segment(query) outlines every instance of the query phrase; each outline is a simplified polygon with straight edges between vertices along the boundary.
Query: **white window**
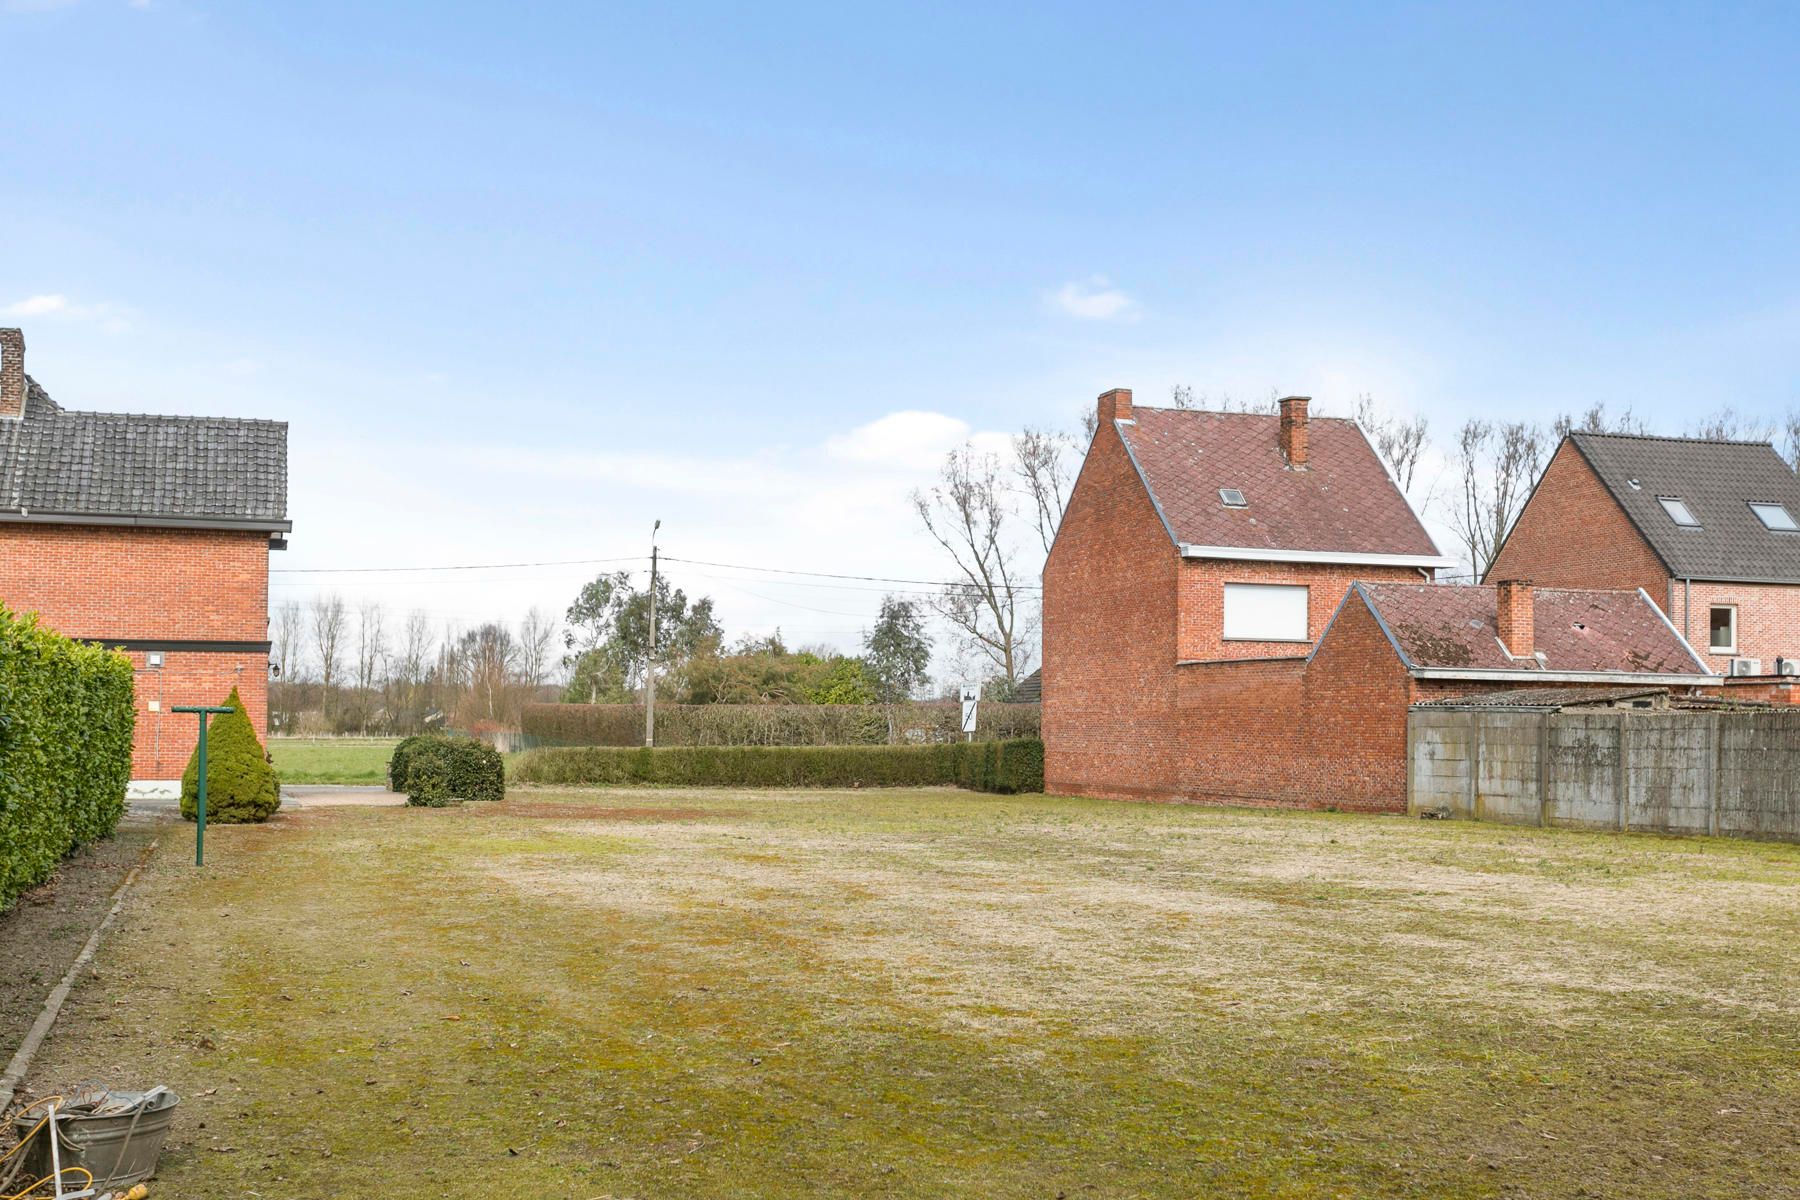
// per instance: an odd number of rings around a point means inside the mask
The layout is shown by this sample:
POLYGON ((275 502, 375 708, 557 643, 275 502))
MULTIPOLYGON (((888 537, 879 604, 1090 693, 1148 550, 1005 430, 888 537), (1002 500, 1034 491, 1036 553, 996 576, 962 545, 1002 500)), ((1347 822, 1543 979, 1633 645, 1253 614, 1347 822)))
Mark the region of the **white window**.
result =
POLYGON ((1710 634, 1709 645, 1711 652, 1722 654, 1735 654, 1737 647, 1736 626, 1737 610, 1735 606, 1718 605, 1710 608, 1709 623, 1710 634))
POLYGON ((1800 526, 1784 506, 1776 503, 1758 503, 1752 502, 1749 506, 1768 530, 1775 531, 1800 531, 1800 526))
POLYGON ((1308 587, 1301 585, 1228 584, 1224 584, 1223 637, 1227 640, 1279 641, 1304 642, 1308 640, 1308 587))
POLYGON ((1680 497, 1658 497, 1659 502, 1674 523, 1680 526, 1689 527, 1698 527, 1700 523, 1680 497))

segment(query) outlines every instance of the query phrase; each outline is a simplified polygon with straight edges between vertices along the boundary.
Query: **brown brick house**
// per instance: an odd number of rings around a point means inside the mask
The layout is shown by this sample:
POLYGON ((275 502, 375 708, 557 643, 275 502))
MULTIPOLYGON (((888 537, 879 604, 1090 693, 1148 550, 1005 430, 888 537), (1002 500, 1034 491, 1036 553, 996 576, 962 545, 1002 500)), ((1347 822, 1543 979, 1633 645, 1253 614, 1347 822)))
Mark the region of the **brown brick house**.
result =
POLYGON ((1712 671, 1730 675, 1735 659, 1741 673, 1775 675, 1778 662, 1800 662, 1800 480, 1769 444, 1575 432, 1561 442, 1487 575, 1489 579, 1525 578, 1552 586, 1644 588, 1704 655, 1712 671))
POLYGON ((0 329, 0 601, 17 612, 38 612, 45 623, 71 636, 123 647, 135 665, 138 706, 133 775, 139 781, 177 780, 196 739, 195 718, 169 714, 174 704, 218 703, 236 686, 260 735, 267 735, 269 551, 282 546, 291 524, 286 515, 286 425, 270 421, 84 412, 61 408, 24 370, 24 339, 18 329, 0 329))
POLYGON ((1305 400, 1284 400, 1281 417, 1130 408, 1128 393, 1101 398, 1101 419, 1044 572, 1044 726, 1047 789, 1107 797, 1404 810, 1406 712, 1421 699, 1518 686, 1696 686, 1707 679, 1703 665, 1651 600, 1641 592, 1434 585, 1432 571, 1447 565, 1356 427, 1347 421, 1307 420, 1305 400))

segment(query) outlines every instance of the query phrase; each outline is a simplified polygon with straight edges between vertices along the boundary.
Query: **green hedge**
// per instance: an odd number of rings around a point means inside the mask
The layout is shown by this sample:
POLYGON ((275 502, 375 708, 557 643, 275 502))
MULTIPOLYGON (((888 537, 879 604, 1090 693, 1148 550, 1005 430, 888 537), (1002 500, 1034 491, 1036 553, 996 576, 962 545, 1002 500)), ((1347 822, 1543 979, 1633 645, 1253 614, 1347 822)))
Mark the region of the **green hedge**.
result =
POLYGON ((390 789, 407 793, 411 805, 439 807, 465 800, 498 801, 505 797, 504 761, 497 751, 478 739, 428 733, 404 739, 396 747, 390 759, 388 771, 390 789))
POLYGON ((35 616, 17 617, 0 604, 0 910, 7 908, 18 895, 44 881, 61 861, 79 845, 111 834, 124 812, 126 788, 130 778, 135 711, 132 667, 125 655, 77 642, 38 626, 35 616))
MULTIPOLYGON (((279 778, 258 738, 235 687, 223 704, 233 711, 211 715, 208 730, 207 799, 207 823, 258 823, 266 820, 280 808, 279 778)), ((192 821, 197 817, 199 770, 197 743, 182 776, 180 811, 183 817, 192 821)))
POLYGON ((515 782, 554 785, 648 785, 764 787, 891 787, 953 785, 990 792, 1041 792, 1043 788, 1043 747, 1035 738, 1000 742, 949 743, 913 746, 764 747, 669 747, 647 748, 579 747, 541 748, 526 752, 515 765, 515 782))
MULTIPOLYGON (((884 745, 890 743, 889 708, 877 705, 658 705, 656 722, 659 746, 827 746, 884 745)), ((640 705, 526 704, 522 711, 521 730, 541 745, 638 747, 643 742, 644 714, 640 705)), ((957 742, 960 738, 960 705, 953 703, 906 703, 892 708, 895 739, 905 744, 957 742)), ((978 710, 977 739, 993 741, 1040 737, 1040 705, 982 703, 978 710)))

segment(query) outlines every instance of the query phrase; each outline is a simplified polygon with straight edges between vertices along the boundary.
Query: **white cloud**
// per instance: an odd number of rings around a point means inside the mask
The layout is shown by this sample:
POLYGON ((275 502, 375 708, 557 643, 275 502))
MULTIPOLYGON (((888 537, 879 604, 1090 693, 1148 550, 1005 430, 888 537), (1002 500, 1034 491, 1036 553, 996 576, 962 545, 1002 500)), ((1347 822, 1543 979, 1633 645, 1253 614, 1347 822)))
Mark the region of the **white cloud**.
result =
POLYGON ((1136 301, 1122 290, 1112 286, 1105 276, 1095 276, 1087 280, 1067 282, 1050 296, 1052 307, 1065 315, 1084 320, 1109 320, 1128 319, 1137 315, 1138 307, 1136 301))
POLYGON ((128 310, 110 303, 79 304, 60 293, 42 293, 26 297, 0 309, 0 315, 12 318, 44 318, 99 322, 107 332, 121 332, 128 328, 128 310))
POLYGON ((948 451, 970 437, 970 426, 963 420, 936 412, 907 410, 889 414, 844 434, 831 437, 826 444, 828 454, 841 461, 888 466, 911 470, 930 469, 938 465, 948 451))

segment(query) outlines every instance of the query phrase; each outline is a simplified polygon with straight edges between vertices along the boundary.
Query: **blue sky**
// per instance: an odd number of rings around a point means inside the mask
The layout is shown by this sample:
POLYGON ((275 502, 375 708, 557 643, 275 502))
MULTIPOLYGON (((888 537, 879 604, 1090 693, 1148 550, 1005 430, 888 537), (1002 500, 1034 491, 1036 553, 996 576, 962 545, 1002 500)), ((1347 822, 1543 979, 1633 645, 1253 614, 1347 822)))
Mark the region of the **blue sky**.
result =
MULTIPOLYGON (((1160 403, 1177 382, 1209 395, 1307 391, 1330 413, 1367 391, 1392 409, 1427 414, 1440 446, 1469 414, 1541 416, 1607 399, 1673 429, 1722 404, 1775 415, 1800 402, 1800 78, 1800 18, 1778 6, 1240 6, 686 6, 228 5, 0 0, 10 98, 0 123, 0 308, 27 331, 29 370, 68 406, 273 416, 292 422, 294 538, 279 570, 638 554, 658 516, 670 554, 906 578, 942 574, 904 502, 948 444, 1075 417, 1109 385, 1160 403)), ((565 606, 582 568, 428 577, 278 575, 277 596, 330 587, 459 620, 565 606)), ((733 632, 782 627, 792 640, 853 643, 880 595, 689 572, 676 581, 715 594, 733 632)))

